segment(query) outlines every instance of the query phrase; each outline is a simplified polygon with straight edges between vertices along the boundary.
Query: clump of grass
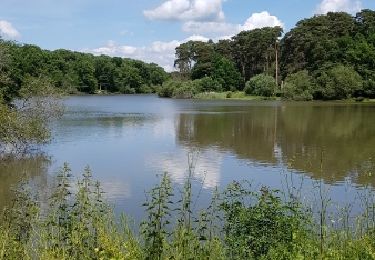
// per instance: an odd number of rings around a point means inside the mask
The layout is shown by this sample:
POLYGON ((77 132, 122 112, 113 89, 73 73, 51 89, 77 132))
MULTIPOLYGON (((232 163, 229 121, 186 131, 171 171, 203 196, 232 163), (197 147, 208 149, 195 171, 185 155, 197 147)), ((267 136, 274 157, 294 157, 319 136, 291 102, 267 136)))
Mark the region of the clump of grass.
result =
POLYGON ((77 183, 73 183, 70 169, 66 163, 56 177, 56 183, 48 204, 41 202, 25 185, 21 186, 11 207, 3 211, 0 227, 0 259, 206 259, 375 259, 375 254, 375 198, 372 190, 369 186, 359 195, 364 211, 352 221, 350 217, 350 205, 343 207, 336 217, 342 221, 335 226, 327 211, 330 201, 321 184, 317 187, 318 201, 315 213, 309 205, 301 200, 294 186, 284 191, 272 190, 266 187, 258 188, 247 182, 233 182, 222 191, 216 189, 212 195, 212 202, 208 207, 196 211, 193 202, 197 197, 192 188, 194 177, 194 163, 190 162, 186 180, 181 191, 176 192, 167 173, 160 176, 160 183, 149 192, 145 204, 145 219, 142 223, 139 234, 132 230, 129 219, 126 215, 115 216, 112 209, 104 199, 104 195, 99 183, 94 181, 89 167, 85 169, 81 178, 77 183))

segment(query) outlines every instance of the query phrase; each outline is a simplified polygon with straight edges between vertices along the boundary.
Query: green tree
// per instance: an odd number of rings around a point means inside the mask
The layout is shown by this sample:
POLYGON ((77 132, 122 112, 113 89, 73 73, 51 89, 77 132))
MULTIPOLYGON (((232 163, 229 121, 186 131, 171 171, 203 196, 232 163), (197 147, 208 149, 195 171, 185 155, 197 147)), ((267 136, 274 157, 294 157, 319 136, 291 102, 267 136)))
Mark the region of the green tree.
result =
POLYGON ((10 72, 11 58, 7 45, 4 44, 0 38, 0 102, 4 101, 8 104, 12 99, 15 93, 12 93, 11 85, 10 72))
POLYGON ((208 42, 204 42, 194 41, 192 47, 193 45, 193 60, 195 63, 193 67, 191 77, 194 81, 194 79, 199 79, 205 77, 211 76, 212 74, 213 67, 214 53, 213 43, 212 41, 208 42))
POLYGON ((62 112, 62 106, 59 100, 59 96, 51 81, 48 78, 34 77, 29 76, 24 79, 24 83, 18 94, 17 104, 12 106, 6 104, 0 100, 0 157, 5 155, 12 154, 22 155, 28 152, 32 146, 47 143, 50 139, 50 130, 49 125, 52 119, 60 116, 62 112))
POLYGON ((241 75, 237 70, 235 67, 234 63, 226 58, 218 56, 214 59, 213 65, 212 78, 217 81, 222 85, 223 90, 227 91, 231 91, 241 89, 243 88, 243 83, 241 75))
POLYGON ((194 53, 193 48, 194 43, 193 41, 189 41, 189 42, 184 43, 179 46, 175 48, 175 54, 176 58, 174 62, 174 67, 178 69, 181 74, 185 76, 190 74, 191 71, 193 66, 194 57, 194 53))
POLYGON ((76 70, 78 75, 79 81, 79 89, 84 92, 93 93, 94 93, 97 88, 98 84, 98 82, 94 75, 95 71, 95 68, 93 62, 89 59, 87 57, 83 56, 75 65, 76 65, 76 70))
POLYGON ((346 13, 331 13, 324 15, 317 16, 299 21, 296 26, 291 31, 286 33, 281 42, 281 67, 284 77, 295 72, 306 69, 311 72, 320 68, 325 62, 343 62, 345 58, 345 50, 350 42, 350 38, 355 30, 355 21, 352 16, 346 13))
POLYGON ((270 68, 275 62, 275 51, 272 51, 278 39, 282 35, 283 29, 280 27, 266 27, 264 28, 241 32, 233 37, 233 54, 234 60, 242 75, 246 81, 255 75, 262 73, 268 73, 270 68))
POLYGON ((167 80, 168 76, 164 69, 160 67, 156 64, 155 63, 151 63, 149 66, 150 74, 150 83, 155 86, 159 86, 163 84, 163 82, 167 80))

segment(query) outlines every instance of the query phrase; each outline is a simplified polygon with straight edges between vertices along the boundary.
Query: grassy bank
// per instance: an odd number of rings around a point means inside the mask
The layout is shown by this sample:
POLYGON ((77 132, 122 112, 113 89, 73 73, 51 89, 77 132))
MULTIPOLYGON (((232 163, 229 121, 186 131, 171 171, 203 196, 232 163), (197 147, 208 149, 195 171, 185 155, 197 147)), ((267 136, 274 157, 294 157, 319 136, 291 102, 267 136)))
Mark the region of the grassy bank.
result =
MULTIPOLYGON (((237 91, 233 92, 229 91, 230 92, 204 92, 193 95, 193 99, 212 100, 210 99, 217 100, 247 100, 251 101, 270 100, 275 100, 294 101, 292 100, 287 100, 280 97, 269 97, 259 96, 247 95, 245 92, 241 91, 237 91)), ((336 101, 347 103, 375 103, 375 99, 345 99, 343 100, 329 100, 329 102, 336 101)), ((303 101, 306 102, 315 102, 313 101, 303 101)))
POLYGON ((195 198, 192 188, 193 171, 190 167, 189 175, 181 191, 174 190, 168 174, 160 175, 160 183, 147 193, 147 198, 143 206, 145 210, 145 218, 140 227, 139 232, 134 232, 126 215, 115 217, 112 208, 106 203, 99 183, 93 181, 90 170, 86 168, 79 183, 73 183, 70 170, 66 164, 57 176, 53 191, 48 202, 41 202, 31 191, 24 187, 18 190, 17 195, 12 207, 4 210, 0 227, 0 259, 239 259, 375 259, 375 197, 371 189, 367 189, 361 200, 364 206, 363 211, 352 218, 350 205, 345 206, 335 215, 330 215, 327 209, 330 201, 321 188, 317 190, 318 201, 314 207, 302 201, 301 190, 291 187, 282 192, 254 186, 248 182, 234 182, 221 191, 215 190, 212 195, 212 201, 209 207, 198 211, 194 210, 195 198))
POLYGON ((238 91, 234 92, 228 91, 230 92, 204 92, 196 94, 193 98, 196 99, 218 99, 222 100, 224 99, 243 100, 261 100, 270 99, 265 97, 259 96, 253 96, 247 95, 242 91, 238 91))

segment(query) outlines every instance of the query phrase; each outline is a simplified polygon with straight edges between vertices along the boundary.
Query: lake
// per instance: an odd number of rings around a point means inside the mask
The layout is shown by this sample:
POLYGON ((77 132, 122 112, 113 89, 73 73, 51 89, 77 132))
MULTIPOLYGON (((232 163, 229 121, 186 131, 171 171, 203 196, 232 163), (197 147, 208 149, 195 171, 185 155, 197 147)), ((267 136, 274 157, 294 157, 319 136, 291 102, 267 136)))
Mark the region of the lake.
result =
POLYGON ((39 192, 47 195, 49 183, 64 162, 68 162, 76 177, 89 165, 95 178, 100 181, 110 203, 114 204, 117 211, 125 211, 137 219, 142 218, 143 210, 141 205, 145 198, 145 193, 158 182, 158 174, 169 173, 175 186, 179 189, 186 176, 190 158, 194 159, 194 189, 196 193, 196 208, 206 205, 210 192, 216 187, 223 188, 233 180, 252 180, 257 187, 268 186, 279 190, 291 184, 302 187, 305 196, 312 196, 309 192, 316 183, 324 183, 334 199, 341 201, 354 198, 363 187, 375 186, 375 104, 367 104, 332 102, 299 102, 215 100, 185 100, 161 99, 151 95, 89 96, 70 97, 64 100, 66 112, 62 119, 53 124, 53 141, 43 148, 44 156, 0 164, 0 206, 8 205, 13 196, 12 187, 23 181, 30 181, 39 192))

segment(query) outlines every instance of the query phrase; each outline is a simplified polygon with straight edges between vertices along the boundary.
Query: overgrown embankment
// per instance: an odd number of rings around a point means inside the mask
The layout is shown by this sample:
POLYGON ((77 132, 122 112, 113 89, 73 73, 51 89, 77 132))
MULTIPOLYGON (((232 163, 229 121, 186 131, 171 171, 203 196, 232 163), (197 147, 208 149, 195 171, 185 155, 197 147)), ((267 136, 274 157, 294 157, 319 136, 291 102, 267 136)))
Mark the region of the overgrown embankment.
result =
POLYGON ((99 183, 93 181, 89 168, 85 169, 82 179, 73 184, 71 172, 68 166, 64 165, 58 176, 48 203, 42 203, 33 192, 23 186, 18 191, 12 207, 4 210, 0 227, 0 259, 375 259, 375 216, 374 212, 375 198, 373 191, 369 188, 362 195, 364 210, 353 219, 351 215, 351 205, 346 205, 337 215, 331 216, 327 210, 330 200, 321 189, 317 191, 319 202, 313 207, 302 201, 301 191, 292 186, 284 192, 271 190, 265 187, 257 188, 248 182, 234 182, 222 191, 214 190, 209 207, 193 213, 192 168, 181 191, 174 190, 168 173, 161 176, 159 185, 155 186, 147 195, 147 199, 143 205, 145 209, 145 218, 138 232, 134 232, 126 215, 119 217, 114 215, 111 207, 105 202, 104 195, 99 183))

